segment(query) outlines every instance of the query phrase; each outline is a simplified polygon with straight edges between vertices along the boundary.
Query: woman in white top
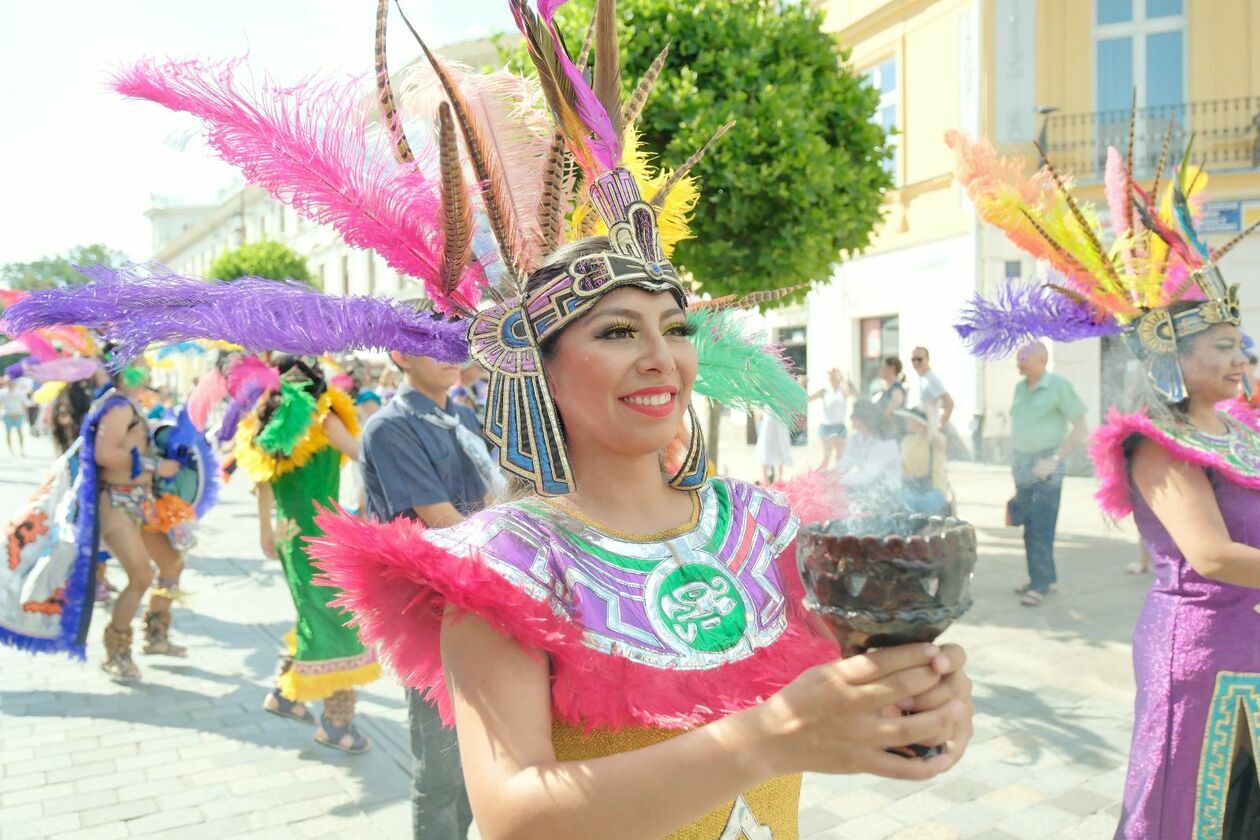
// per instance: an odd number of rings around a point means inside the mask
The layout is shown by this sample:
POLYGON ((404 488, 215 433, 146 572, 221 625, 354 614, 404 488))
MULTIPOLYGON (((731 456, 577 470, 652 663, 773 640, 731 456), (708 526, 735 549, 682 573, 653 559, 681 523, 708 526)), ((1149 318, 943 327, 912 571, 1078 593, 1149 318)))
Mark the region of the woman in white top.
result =
POLYGON ((848 398, 856 397, 856 391, 851 383, 847 381, 838 368, 832 368, 828 373, 829 385, 812 393, 809 400, 821 400, 823 409, 823 421, 820 425, 820 437, 823 447, 823 459, 819 469, 824 471, 831 465, 833 458, 838 463, 845 450, 847 439, 848 398))
POLYGON ((791 438, 789 430, 783 423, 767 413, 763 411, 757 432, 757 453, 758 461, 762 467, 764 487, 783 480, 784 468, 793 464, 791 453, 791 438))
POLYGON ((3 392, 0 392, 0 406, 3 410, 3 421, 6 433, 6 444, 10 455, 14 454, 13 441, 13 434, 16 430, 19 448, 21 455, 25 456, 23 428, 26 421, 26 414, 27 394, 20 388, 16 378, 9 378, 6 383, 3 392))
POLYGON ((841 479, 857 505, 880 506, 885 499, 892 500, 899 499, 901 484, 901 458, 891 422, 876 403, 860 401, 854 405, 852 416, 853 433, 837 467, 841 472, 841 479))

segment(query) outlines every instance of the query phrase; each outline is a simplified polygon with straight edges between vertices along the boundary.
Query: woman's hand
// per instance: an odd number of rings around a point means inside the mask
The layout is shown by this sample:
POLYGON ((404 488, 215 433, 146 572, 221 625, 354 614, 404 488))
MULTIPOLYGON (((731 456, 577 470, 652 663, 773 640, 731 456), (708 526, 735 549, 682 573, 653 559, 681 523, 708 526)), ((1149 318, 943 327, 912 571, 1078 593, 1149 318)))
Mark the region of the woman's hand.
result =
POLYGON ((915 644, 880 650, 811 668, 764 703, 748 711, 759 716, 765 735, 763 742, 772 775, 807 771, 829 773, 868 773, 895 778, 919 780, 930 778, 954 765, 971 735, 970 681, 960 671, 965 658, 960 648, 915 644), (948 752, 926 760, 892 755, 884 750, 914 744, 947 744, 948 752), (902 716, 902 709, 913 710, 902 716))
POLYGON ((164 478, 171 478, 178 474, 181 468, 180 462, 172 459, 160 459, 157 464, 155 471, 157 477, 164 478))
POLYGON ((972 682, 963 670, 967 655, 958 645, 943 645, 941 654, 950 664, 940 672, 943 677, 936 687, 899 705, 899 709, 916 713, 936 709, 955 701, 961 701, 966 707, 965 719, 957 723, 951 737, 944 742, 948 753, 954 756, 956 761, 961 758, 973 734, 974 705, 972 699, 972 682))

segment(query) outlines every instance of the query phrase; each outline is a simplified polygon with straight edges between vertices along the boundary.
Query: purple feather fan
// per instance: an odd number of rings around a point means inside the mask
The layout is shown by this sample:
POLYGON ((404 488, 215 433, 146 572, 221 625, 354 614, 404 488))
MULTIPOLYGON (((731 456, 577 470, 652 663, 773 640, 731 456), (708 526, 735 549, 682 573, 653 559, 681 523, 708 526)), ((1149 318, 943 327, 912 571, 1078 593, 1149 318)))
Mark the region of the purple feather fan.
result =
POLYGON ((977 294, 962 312, 955 329, 974 355, 988 359, 1004 359, 1028 343, 1040 339, 1068 342, 1086 338, 1118 334, 1122 328, 1111 318, 1099 321, 1087 306, 1065 296, 1045 285, 1011 281, 1003 285, 990 300, 977 294))
POLYGON ((248 277, 233 282, 209 281, 178 275, 162 267, 114 269, 99 265, 78 269, 94 283, 36 291, 6 310, 1 320, 12 329, 28 329, 59 324, 78 324, 96 329, 121 346, 117 359, 134 358, 151 342, 174 342, 203 338, 237 343, 252 351, 273 350, 302 355, 349 352, 362 349, 395 350, 458 364, 468 358, 467 325, 460 321, 443 320, 394 301, 366 296, 343 297, 326 295, 303 284, 248 277))

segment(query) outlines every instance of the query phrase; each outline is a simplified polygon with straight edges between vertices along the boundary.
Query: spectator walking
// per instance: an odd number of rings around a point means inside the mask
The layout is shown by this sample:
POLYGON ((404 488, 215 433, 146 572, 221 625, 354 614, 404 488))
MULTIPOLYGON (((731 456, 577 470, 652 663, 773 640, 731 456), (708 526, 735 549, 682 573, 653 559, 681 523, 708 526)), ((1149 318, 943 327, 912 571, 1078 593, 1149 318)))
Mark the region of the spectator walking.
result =
POLYGON ((943 429, 948 427, 955 405, 952 397, 939 377, 931 368, 929 351, 925 347, 919 346, 912 351, 911 362, 916 375, 914 391, 916 398, 913 407, 922 410, 930 423, 943 429))
POLYGON ((13 438, 15 431, 21 456, 25 456, 25 448, 23 428, 26 422, 26 408, 27 396, 20 387, 16 378, 11 377, 6 380, 3 390, 0 394, 0 406, 3 410, 3 419, 6 435, 6 444, 10 455, 14 454, 13 438))
POLYGON ((838 368, 832 368, 828 373, 828 385, 810 394, 810 400, 822 400, 823 419, 820 425, 820 438, 823 448, 823 459, 819 469, 824 471, 834 462, 838 463, 844 452, 847 438, 848 400, 857 396, 855 388, 844 376, 838 368))
MULTIPOLYGON (((401 517, 419 520, 432 529, 453 525, 485 506, 488 483, 480 470, 493 468, 472 408, 458 403, 447 394, 459 379, 460 366, 394 352, 389 355, 405 377, 396 396, 370 418, 363 431, 361 461, 368 514, 385 523, 401 517)), ((472 818, 454 729, 442 727, 437 708, 413 690, 407 691, 413 760, 413 828, 415 840, 461 840, 467 836, 472 818)))
POLYGON ((895 356, 890 356, 883 359, 879 375, 884 386, 876 393, 874 401, 890 424, 894 436, 898 440, 904 433, 901 421, 894 414, 906 405, 905 377, 901 360, 895 356))
POLYGON ((1040 341, 1021 348, 1017 358, 1019 371, 1024 378, 1016 385, 1011 411, 1012 435, 1012 468, 1016 491, 1015 501, 1016 522, 1023 525, 1029 582, 1016 590, 1024 606, 1039 606, 1049 592, 1057 590, 1057 576, 1054 559, 1054 545, 1064 472, 1064 459, 1088 434, 1085 418, 1086 407, 1067 379, 1047 371, 1048 350, 1040 341))
POLYGON ((763 412, 758 426, 757 437, 757 459, 763 470, 763 485, 768 486, 783 479, 785 468, 794 464, 791 452, 791 435, 786 425, 769 414, 763 412))

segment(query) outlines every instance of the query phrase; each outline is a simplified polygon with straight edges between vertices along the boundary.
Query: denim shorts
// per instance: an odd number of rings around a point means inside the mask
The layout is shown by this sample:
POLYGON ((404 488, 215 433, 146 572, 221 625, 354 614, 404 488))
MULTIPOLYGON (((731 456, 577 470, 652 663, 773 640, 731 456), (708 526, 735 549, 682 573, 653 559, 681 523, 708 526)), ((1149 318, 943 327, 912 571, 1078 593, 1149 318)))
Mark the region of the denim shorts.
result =
POLYGON ((847 429, 844 423, 829 424, 824 423, 819 426, 820 437, 825 438, 845 438, 847 435, 847 429))
POLYGON ((7 429, 19 429, 23 428, 26 418, 21 415, 4 415, 4 427, 7 429))

